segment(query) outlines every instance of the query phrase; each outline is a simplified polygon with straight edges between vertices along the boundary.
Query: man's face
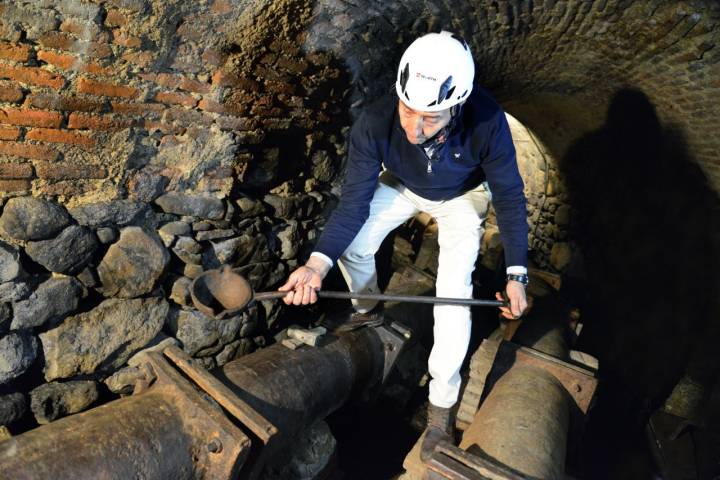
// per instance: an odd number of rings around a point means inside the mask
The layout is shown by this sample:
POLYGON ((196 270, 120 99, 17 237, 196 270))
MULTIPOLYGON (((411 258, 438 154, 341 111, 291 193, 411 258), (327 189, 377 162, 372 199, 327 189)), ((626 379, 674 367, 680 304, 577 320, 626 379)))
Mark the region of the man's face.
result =
POLYGON ((399 100, 398 108, 400 121, 402 127, 406 134, 408 141, 413 144, 420 144, 430 138, 449 123, 451 119, 450 109, 434 112, 426 112, 414 110, 399 100))

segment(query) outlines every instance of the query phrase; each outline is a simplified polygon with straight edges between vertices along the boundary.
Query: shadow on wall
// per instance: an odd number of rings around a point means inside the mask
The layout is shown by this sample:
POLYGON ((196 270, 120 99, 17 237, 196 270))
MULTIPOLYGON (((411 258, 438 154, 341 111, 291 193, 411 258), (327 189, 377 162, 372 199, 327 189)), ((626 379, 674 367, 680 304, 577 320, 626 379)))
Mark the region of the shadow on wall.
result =
MULTIPOLYGON (((602 387, 588 433, 593 437, 592 454, 605 469, 613 469, 613 453, 623 450, 617 442, 641 432, 648 414, 663 402, 679 379, 686 374, 710 389, 717 375, 720 358, 712 352, 720 335, 717 273, 720 257, 718 197, 699 168, 692 161, 680 131, 661 125, 652 105, 643 92, 627 89, 616 93, 610 104, 605 125, 575 142, 560 165, 576 212, 571 232, 580 244, 586 259, 588 304, 584 308, 585 327, 578 348, 600 358, 602 387)), ((591 468, 601 479, 612 473, 591 468)))

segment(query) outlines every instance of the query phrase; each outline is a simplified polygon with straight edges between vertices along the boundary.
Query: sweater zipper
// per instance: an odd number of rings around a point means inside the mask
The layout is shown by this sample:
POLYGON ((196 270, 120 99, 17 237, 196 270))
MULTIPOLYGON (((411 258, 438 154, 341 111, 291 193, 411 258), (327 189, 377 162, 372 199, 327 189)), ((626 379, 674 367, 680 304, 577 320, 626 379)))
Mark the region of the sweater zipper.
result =
POLYGON ((420 150, 420 151, 425 158, 427 159, 426 174, 430 175, 434 173, 432 167, 432 161, 429 155, 427 155, 427 154, 423 148, 418 145, 415 146, 420 150))

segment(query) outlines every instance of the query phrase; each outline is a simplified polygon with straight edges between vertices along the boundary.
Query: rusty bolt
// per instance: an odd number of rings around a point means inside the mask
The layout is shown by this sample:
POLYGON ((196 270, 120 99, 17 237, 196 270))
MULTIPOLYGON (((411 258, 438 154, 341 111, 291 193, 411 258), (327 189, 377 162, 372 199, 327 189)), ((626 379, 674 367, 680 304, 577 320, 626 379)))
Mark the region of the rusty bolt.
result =
POLYGON ((222 450, 222 444, 220 440, 216 438, 215 438, 208 443, 207 448, 209 452, 214 453, 220 453, 222 450))
POLYGON ((582 391, 582 387, 579 383, 575 383, 573 386, 574 390, 578 393, 582 391))
POLYGON ((386 343, 385 346, 385 350, 392 352, 394 349, 394 345, 390 344, 391 343, 386 343))

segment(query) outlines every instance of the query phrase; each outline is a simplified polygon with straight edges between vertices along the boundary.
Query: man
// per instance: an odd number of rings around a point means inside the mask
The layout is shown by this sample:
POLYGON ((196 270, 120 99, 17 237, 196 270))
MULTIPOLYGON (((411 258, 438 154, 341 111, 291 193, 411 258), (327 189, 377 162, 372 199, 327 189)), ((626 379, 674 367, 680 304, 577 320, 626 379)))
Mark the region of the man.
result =
MULTIPOLYGON (((283 301, 295 305, 315 303, 323 279, 336 260, 352 292, 378 292, 374 255, 387 234, 420 211, 425 211, 437 220, 439 228, 439 262, 435 294, 442 297, 472 298, 471 280, 492 192, 506 259, 508 279, 505 289, 511 308, 501 307, 502 314, 508 318, 518 318, 527 306, 524 288, 527 282, 527 231, 525 199, 510 132, 503 111, 487 93, 473 86, 474 63, 467 44, 459 37, 447 32, 428 34, 414 41, 405 52, 399 65, 395 96, 387 96, 367 108, 354 124, 350 138, 347 168, 340 200, 307 263, 293 272, 280 290, 289 292, 283 301)), ((468 348, 471 328, 470 308, 461 306, 435 305, 434 344, 429 360, 430 383, 428 421, 421 457, 427 462, 439 440, 450 440, 450 409, 457 401, 461 380, 459 372, 468 348)), ((353 301, 357 321, 372 316, 376 302, 353 301)))

